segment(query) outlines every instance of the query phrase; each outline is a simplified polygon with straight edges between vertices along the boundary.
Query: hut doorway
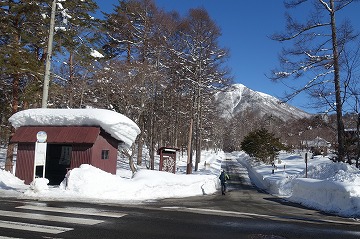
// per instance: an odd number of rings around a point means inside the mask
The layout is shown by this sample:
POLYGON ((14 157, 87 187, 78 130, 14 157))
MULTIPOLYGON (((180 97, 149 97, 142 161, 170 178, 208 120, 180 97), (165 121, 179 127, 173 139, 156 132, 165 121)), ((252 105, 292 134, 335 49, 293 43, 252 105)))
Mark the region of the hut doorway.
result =
POLYGON ((47 146, 46 167, 45 172, 45 176, 49 181, 49 185, 60 185, 60 184, 64 179, 67 172, 70 167, 71 159, 72 146, 70 145, 56 144, 48 144, 47 146))

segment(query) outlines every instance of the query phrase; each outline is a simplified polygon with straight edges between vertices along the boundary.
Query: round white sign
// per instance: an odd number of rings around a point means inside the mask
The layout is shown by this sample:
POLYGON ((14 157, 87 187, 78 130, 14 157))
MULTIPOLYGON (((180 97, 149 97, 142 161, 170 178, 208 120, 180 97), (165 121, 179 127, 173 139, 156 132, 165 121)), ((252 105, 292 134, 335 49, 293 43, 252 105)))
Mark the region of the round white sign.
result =
POLYGON ((39 131, 36 136, 37 138, 37 142, 42 143, 46 142, 47 138, 47 133, 44 131, 39 131))

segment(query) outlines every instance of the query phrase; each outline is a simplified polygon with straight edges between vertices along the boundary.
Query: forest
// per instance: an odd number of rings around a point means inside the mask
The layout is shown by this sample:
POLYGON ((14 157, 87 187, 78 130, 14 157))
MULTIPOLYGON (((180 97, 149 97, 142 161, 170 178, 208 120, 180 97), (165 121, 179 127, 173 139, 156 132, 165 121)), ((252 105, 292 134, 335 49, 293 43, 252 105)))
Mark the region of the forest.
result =
MULTIPOLYGON (((47 107, 56 108, 75 108, 94 107, 114 110, 127 116, 136 122, 142 130, 137 141, 137 148, 141 149, 146 145, 150 150, 150 157, 154 157, 156 145, 171 145, 179 147, 187 147, 189 130, 192 127, 194 147, 201 148, 200 143, 211 138, 220 140, 219 133, 213 125, 216 121, 216 110, 211 98, 214 93, 232 82, 225 64, 228 53, 227 49, 219 47, 218 39, 221 34, 220 29, 204 9, 190 9, 186 17, 181 17, 177 12, 165 12, 157 8, 154 1, 120 1, 111 13, 104 13, 104 19, 95 18, 98 7, 94 1, 57 1, 55 21, 55 31, 53 43, 51 77, 47 107)), ((13 130, 6 120, 16 112, 24 109, 41 107, 45 62, 48 52, 48 36, 52 1, 2 1, 0 10, 1 34, 0 42, 1 92, 1 144, 6 144, 13 130)), ((139 149, 139 161, 143 157, 139 149)), ((220 143, 213 141, 211 147, 220 143)))
MULTIPOLYGON (((97 17, 99 9, 94 1, 74 0, 70 1, 58 0, 55 15, 55 31, 51 56, 51 72, 47 108, 81 108, 92 107, 108 109, 124 114, 138 124, 141 130, 133 149, 137 156, 137 163, 141 164, 144 157, 154 158, 157 148, 165 145, 186 149, 195 156, 195 162, 200 162, 200 153, 202 149, 240 150, 241 140, 252 130, 264 127, 273 132, 285 143, 297 147, 299 140, 307 134, 299 136, 299 132, 305 132, 312 127, 318 129, 318 135, 336 143, 336 119, 332 118, 316 117, 298 122, 286 122, 290 130, 286 130, 282 119, 274 119, 270 125, 265 118, 259 118, 251 112, 246 112, 231 119, 224 119, 219 113, 217 103, 214 99, 215 94, 233 83, 231 71, 226 64, 230 51, 225 47, 219 45, 220 29, 204 8, 189 9, 186 15, 182 16, 177 12, 167 12, 158 8, 153 0, 121 0, 110 13, 103 13, 101 18, 97 17), (143 155, 143 148, 148 148, 148 155, 143 155)), ((41 107, 46 59, 49 53, 48 44, 52 0, 41 1, 35 0, 28 1, 6 0, 0 2, 0 102, 0 145, 6 145, 14 130, 9 124, 8 119, 11 115, 21 110, 41 107)))

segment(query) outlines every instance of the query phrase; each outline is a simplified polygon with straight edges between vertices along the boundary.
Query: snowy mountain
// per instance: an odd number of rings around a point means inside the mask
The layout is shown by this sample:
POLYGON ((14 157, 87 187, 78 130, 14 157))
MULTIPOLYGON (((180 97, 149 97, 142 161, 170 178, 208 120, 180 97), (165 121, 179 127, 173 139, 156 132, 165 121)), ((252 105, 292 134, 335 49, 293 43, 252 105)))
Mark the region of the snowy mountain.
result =
POLYGON ((229 88, 225 91, 222 91, 216 94, 216 99, 222 111, 222 115, 226 118, 231 118, 240 113, 249 112, 257 114, 261 117, 267 115, 278 118, 284 121, 291 119, 298 119, 308 117, 311 115, 297 108, 285 103, 281 103, 279 99, 264 93, 254 91, 241 84, 234 84, 229 88))

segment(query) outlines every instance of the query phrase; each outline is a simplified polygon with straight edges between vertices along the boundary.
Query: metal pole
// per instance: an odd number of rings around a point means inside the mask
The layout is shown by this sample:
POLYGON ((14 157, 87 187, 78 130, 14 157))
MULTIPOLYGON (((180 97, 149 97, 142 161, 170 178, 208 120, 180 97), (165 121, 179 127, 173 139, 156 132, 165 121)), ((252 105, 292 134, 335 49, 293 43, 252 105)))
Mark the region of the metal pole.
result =
POLYGON ((307 178, 308 174, 307 176, 308 172, 308 155, 309 154, 305 153, 305 162, 306 166, 305 173, 305 178, 307 178))
POLYGON ((53 0, 52 5, 51 17, 50 22, 50 26, 48 44, 48 48, 46 60, 45 71, 42 100, 42 108, 47 108, 48 95, 50 76, 51 60, 52 50, 53 40, 54 30, 55 20, 56 4, 56 0, 53 0))

